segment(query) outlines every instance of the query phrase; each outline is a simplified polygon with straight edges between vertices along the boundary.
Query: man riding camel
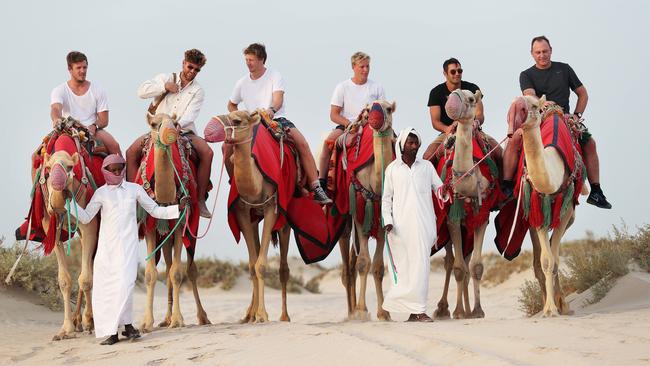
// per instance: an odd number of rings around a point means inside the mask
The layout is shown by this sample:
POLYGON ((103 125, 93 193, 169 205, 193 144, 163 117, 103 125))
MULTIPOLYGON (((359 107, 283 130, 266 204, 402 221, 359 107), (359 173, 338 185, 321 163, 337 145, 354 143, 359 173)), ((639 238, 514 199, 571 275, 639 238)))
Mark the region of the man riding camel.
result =
POLYGON ((91 135, 105 146, 107 154, 121 154, 120 146, 113 136, 105 130, 109 122, 109 112, 106 92, 95 83, 92 83, 86 79, 88 66, 88 61, 86 55, 77 51, 70 51, 66 57, 70 79, 54 88, 51 93, 51 110, 50 115, 54 127, 66 117, 71 117, 77 120, 86 127, 91 135))
MULTIPOLYGON (((177 119, 181 134, 189 139, 198 155, 197 179, 197 191, 200 216, 210 219, 211 215, 205 203, 207 190, 209 182, 213 152, 205 140, 198 135, 196 130, 195 121, 199 114, 205 98, 204 90, 195 79, 207 60, 203 53, 197 49, 190 49, 185 52, 182 64, 182 71, 178 74, 158 74, 153 78, 142 83, 138 89, 138 96, 143 99, 155 98, 149 110, 150 114, 164 113, 177 119)), ((142 156, 144 138, 150 134, 145 134, 135 140, 126 152, 127 164, 127 181, 134 182, 142 156)))
POLYGON ((319 163, 319 179, 322 186, 326 186, 330 159, 334 143, 343 132, 348 124, 356 120, 363 109, 367 104, 377 100, 385 99, 384 89, 380 84, 368 78, 370 70, 370 56, 362 52, 355 52, 351 58, 351 64, 354 76, 341 82, 336 86, 331 99, 330 118, 337 126, 331 132, 323 145, 319 163))
MULTIPOLYGON (((235 85, 227 106, 229 113, 238 110, 240 103, 244 104, 247 111, 252 112, 258 109, 264 109, 268 116, 288 132, 289 137, 293 142, 300 159, 306 177, 314 196, 314 200, 321 204, 329 204, 333 201, 328 198, 319 181, 315 162, 310 149, 304 137, 291 121, 287 119, 284 99, 285 89, 284 81, 280 73, 266 68, 265 64, 267 57, 265 46, 258 43, 252 43, 243 52, 245 60, 249 73, 242 77, 235 85)), ((233 146, 225 143, 222 148, 227 170, 230 176, 233 176, 233 166, 230 158, 233 152, 233 146)))
MULTIPOLYGON (((473 93, 481 89, 476 84, 462 80, 463 70, 459 61, 455 58, 451 58, 443 62, 443 74, 446 80, 432 89, 429 94, 428 105, 432 127, 440 133, 424 152, 423 158, 430 161, 436 165, 439 157, 443 155, 443 148, 439 148, 444 139, 455 132, 458 122, 451 119, 448 115, 444 107, 450 94, 457 89, 469 90, 473 93)), ((484 113, 482 99, 477 102, 475 122, 480 131, 480 127, 484 122, 484 113)), ((500 147, 493 152, 496 163, 501 164, 502 149, 500 147)), ((498 144, 496 140, 481 131, 481 132, 487 139, 490 146, 493 147, 498 144)))
MULTIPOLYGON (((565 114, 570 113, 569 99, 570 95, 569 90, 573 91, 578 97, 574 111, 571 117, 578 125, 581 130, 579 142, 583 152, 587 174, 591 189, 587 202, 600 208, 611 209, 612 205, 607 200, 600 186, 599 175, 599 161, 595 141, 585 126, 581 122, 582 116, 586 108, 588 100, 588 92, 572 68, 566 63, 551 61, 552 48, 548 39, 544 36, 537 36, 531 42, 531 55, 535 61, 534 65, 520 73, 520 85, 523 95, 529 95, 539 97, 546 94, 546 99, 562 107, 565 114)), ((517 130, 513 135, 505 150, 504 161, 504 193, 511 196, 514 188, 513 178, 517 167, 522 146, 522 130, 517 130)))

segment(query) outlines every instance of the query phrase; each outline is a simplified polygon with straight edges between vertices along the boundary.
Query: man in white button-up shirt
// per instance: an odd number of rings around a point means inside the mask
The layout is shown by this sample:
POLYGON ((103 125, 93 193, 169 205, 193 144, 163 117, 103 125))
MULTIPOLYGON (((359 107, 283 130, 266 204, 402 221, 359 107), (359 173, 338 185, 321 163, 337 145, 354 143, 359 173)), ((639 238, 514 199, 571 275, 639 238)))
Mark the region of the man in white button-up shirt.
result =
MULTIPOLYGON (((213 152, 205 140, 198 135, 196 130, 195 121, 199 114, 204 101, 204 91, 195 78, 207 61, 206 57, 198 49, 192 49, 185 52, 185 56, 182 65, 182 71, 178 74, 157 74, 153 79, 143 82, 138 89, 138 96, 143 99, 154 98, 154 105, 156 105, 156 113, 164 113, 170 116, 176 116, 182 135, 187 136, 198 153, 199 163, 197 169, 197 187, 200 216, 208 218, 212 216, 205 203, 207 189, 209 182, 213 152)), ((127 180, 131 181, 135 179, 142 155, 143 142, 146 135, 142 135, 127 149, 127 180)))

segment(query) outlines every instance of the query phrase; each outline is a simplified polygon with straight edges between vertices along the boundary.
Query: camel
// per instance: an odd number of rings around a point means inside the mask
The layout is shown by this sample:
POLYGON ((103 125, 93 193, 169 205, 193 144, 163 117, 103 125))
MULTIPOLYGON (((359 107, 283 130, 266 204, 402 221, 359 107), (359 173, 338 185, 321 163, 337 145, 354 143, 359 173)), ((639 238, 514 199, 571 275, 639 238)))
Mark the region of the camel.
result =
MULTIPOLYGON (((370 318, 366 304, 366 288, 368 272, 372 272, 375 284, 377 299, 377 320, 391 321, 390 313, 381 308, 384 300, 382 285, 385 270, 383 255, 385 239, 384 229, 379 224, 376 240, 376 248, 371 263, 368 245, 369 236, 363 229, 364 223, 358 221, 356 215, 347 222, 344 230, 339 239, 339 243, 342 259, 341 279, 346 291, 348 310, 348 320, 369 320, 370 318), (356 282, 357 271, 360 279, 359 298, 357 303, 356 282), (350 243, 353 224, 356 238, 351 249, 350 243)), ((372 193, 375 200, 381 202, 383 175, 388 165, 394 158, 393 154, 394 136, 392 125, 392 115, 395 110, 396 104, 380 100, 369 104, 361 114, 360 119, 347 129, 349 130, 363 124, 373 129, 373 152, 374 158, 371 164, 366 165, 354 173, 358 181, 365 190, 372 193), (377 112, 378 119, 370 115, 371 111, 377 112)), ((341 143, 345 143, 347 132, 339 138, 341 143)))
MULTIPOLYGON (((233 111, 226 118, 220 119, 226 130, 232 130, 227 133, 224 143, 233 145, 233 154, 231 160, 233 164, 233 176, 239 195, 234 208, 237 221, 246 243, 249 256, 249 272, 253 287, 253 292, 251 302, 245 315, 241 322, 268 322, 269 318, 265 306, 264 292, 268 250, 273 234, 272 230, 280 214, 276 209, 277 192, 275 187, 269 182, 265 180, 253 158, 251 141, 253 134, 253 128, 260 123, 262 116, 260 110, 250 113, 246 111, 233 111), (261 241, 259 234, 259 221, 251 222, 252 211, 263 218, 261 241)), ((280 321, 290 321, 287 309, 287 285, 290 273, 287 258, 290 234, 290 227, 287 223, 278 231, 280 250, 280 262, 279 275, 281 283, 282 299, 282 309, 280 321)))
MULTIPOLYGON (((526 168, 527 172, 521 180, 527 179, 530 183, 534 194, 538 193, 545 195, 563 194, 569 186, 579 189, 580 183, 574 172, 570 171, 560 153, 555 147, 551 146, 544 147, 541 134, 540 126, 542 122, 542 109, 547 108, 545 117, 552 114, 554 106, 547 107, 545 95, 539 99, 533 96, 524 96, 514 99, 509 114, 510 131, 514 131, 520 126, 523 133, 523 145, 526 168)), ((562 237, 575 218, 575 202, 571 196, 571 201, 566 208, 562 207, 557 225, 552 231, 549 241, 549 227, 543 226, 536 228, 531 225, 529 231, 533 245, 533 262, 535 275, 540 284, 544 298, 543 317, 549 317, 570 313, 569 306, 565 301, 558 281, 559 249, 562 237)), ((575 151, 576 158, 575 169, 583 169, 579 153, 575 151)))
MULTIPOLYGON (((449 318, 447 298, 452 268, 457 284, 457 298, 456 307, 452 316, 457 319, 466 317, 481 318, 485 316, 480 303, 480 285, 483 272, 482 255, 482 248, 485 231, 489 221, 487 220, 474 229, 474 237, 473 250, 467 258, 463 258, 463 240, 460 220, 455 220, 447 216, 446 222, 452 242, 446 244, 445 268, 446 272, 443 294, 433 315, 434 319, 449 318), (470 311, 468 283, 470 274, 473 282, 474 296, 474 308, 470 311)), ((455 90, 450 96, 446 107, 450 114, 458 123, 455 135, 454 155, 452 165, 452 181, 453 193, 456 200, 464 200, 469 199, 476 203, 487 200, 487 196, 491 193, 489 178, 477 167, 470 173, 458 180, 474 166, 473 143, 475 112, 476 106, 482 96, 480 90, 473 94, 467 90, 455 90)))
MULTIPOLYGON (((150 136, 154 157, 155 199, 158 204, 165 205, 178 203, 174 168, 168 156, 169 150, 177 141, 178 136, 175 117, 160 113, 155 115, 148 114, 147 121, 151 129, 150 136)), ((174 232, 170 242, 163 244, 162 250, 166 265, 168 296, 168 305, 166 317, 158 326, 172 328, 184 326, 184 320, 180 308, 179 294, 182 282, 181 263, 181 252, 184 245, 182 241, 184 227, 181 222, 174 232)), ((149 332, 153 330, 153 307, 154 289, 157 279, 156 256, 152 254, 159 243, 156 242, 157 234, 155 224, 153 228, 145 228, 145 238, 147 245, 147 253, 152 256, 147 262, 145 274, 145 281, 147 288, 147 302, 143 319, 140 329, 144 332, 149 332)), ((191 284, 197 309, 197 319, 199 325, 211 324, 201 303, 196 282, 199 273, 192 254, 187 250, 187 276, 191 284)), ((141 164, 141 169, 145 169, 145 164, 141 164)))
MULTIPOLYGON (((49 175, 46 180, 47 195, 44 199, 47 214, 43 216, 42 227, 46 233, 52 233, 50 217, 57 217, 57 221, 54 251, 56 255, 58 268, 58 281, 63 300, 64 310, 64 320, 60 331, 54 336, 52 340, 60 340, 74 337, 75 331, 81 332, 85 329, 90 333, 94 329, 92 306, 93 257, 97 246, 98 222, 97 217, 87 224, 78 223, 70 214, 71 225, 78 228, 81 239, 81 271, 78 278, 79 292, 75 313, 71 315, 70 298, 72 287, 72 281, 68 265, 68 257, 65 252, 65 244, 61 240, 60 235, 62 227, 66 227, 68 223, 66 217, 66 202, 69 198, 70 192, 76 192, 75 199, 80 206, 85 208, 89 200, 86 194, 87 186, 81 183, 79 179, 70 178, 69 173, 79 162, 81 158, 76 152, 71 155, 66 151, 60 150, 49 156, 46 152, 43 156, 44 165, 42 173, 44 177, 49 169, 49 175), (80 313, 82 296, 85 296, 85 309, 82 317, 80 313)), ((58 138, 71 138, 63 135, 58 138)))

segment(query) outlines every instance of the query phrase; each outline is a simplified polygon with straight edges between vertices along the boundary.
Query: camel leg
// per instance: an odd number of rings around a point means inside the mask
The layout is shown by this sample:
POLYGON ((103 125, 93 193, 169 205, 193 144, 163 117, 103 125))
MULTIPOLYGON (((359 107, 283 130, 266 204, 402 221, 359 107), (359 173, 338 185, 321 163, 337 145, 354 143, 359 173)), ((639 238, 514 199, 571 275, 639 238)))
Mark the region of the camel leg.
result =
MULTIPOLYGON (((349 264, 350 276, 350 286, 351 296, 350 303, 353 309, 352 318, 354 318, 354 310, 357 306, 357 294, 356 290, 357 270, 357 258, 358 260, 357 252, 360 245, 360 241, 359 236, 357 231, 355 229, 355 237, 350 239, 353 241, 351 242, 352 246, 350 249, 350 260, 349 264)), ((349 226, 355 225, 353 221, 351 221, 349 226)))
POLYGON ((169 274, 171 278, 173 289, 173 297, 172 316, 168 328, 184 327, 184 320, 180 308, 180 292, 182 283, 181 256, 183 247, 182 236, 182 227, 179 227, 174 234, 172 265, 169 274))
POLYGON ((536 230, 541 246, 541 264, 543 272, 545 276, 546 295, 545 300, 545 304, 543 308, 542 316, 547 317, 560 315, 554 301, 553 272, 555 268, 555 260, 552 253, 549 241, 548 232, 545 228, 541 228, 536 230))
MULTIPOLYGON (((143 320, 140 326, 140 330, 145 333, 153 331, 153 309, 154 291, 158 273, 157 271, 155 255, 152 255, 150 259, 147 262, 145 272, 145 283, 147 287, 147 300, 143 320)), ((156 246, 155 236, 155 231, 153 230, 146 233, 145 238, 147 245, 147 254, 150 255, 154 250, 156 246)))
POLYGON ((546 299, 546 293, 545 278, 544 274, 542 270, 541 261, 541 246, 538 235, 534 228, 530 228, 529 232, 533 248, 533 264, 534 274, 537 280, 541 290, 542 296, 542 303, 545 303, 546 299))
POLYGON ((447 223, 449 230, 450 236, 453 243, 454 257, 453 270, 457 285, 456 307, 453 313, 454 319, 462 319, 466 317, 465 311, 463 307, 463 294, 465 279, 465 275, 466 271, 464 257, 463 259, 462 236, 461 229, 459 224, 453 224, 449 222, 447 223))
POLYGON ((94 328, 92 304, 93 269, 93 257, 96 251, 98 228, 98 223, 96 217, 88 224, 80 227, 81 232, 82 258, 81 272, 79 278, 79 288, 81 293, 82 289, 85 296, 85 308, 82 321, 83 327, 91 334, 94 328))
POLYGON ((77 296, 75 309, 73 314, 72 315, 73 323, 76 332, 83 332, 84 327, 83 329, 81 310, 83 301, 83 290, 82 292, 81 287, 80 285, 79 290, 77 296))
POLYGON ((449 242, 445 246, 445 251, 446 251, 444 263, 445 273, 445 281, 442 296, 437 305, 437 309, 434 311, 433 316, 434 319, 449 319, 450 317, 448 302, 447 300, 451 274, 453 268, 454 258, 452 244, 453 243, 449 242))
POLYGON ((281 316, 279 320, 289 322, 290 320, 287 309, 287 285, 290 275, 290 271, 287 260, 288 251, 290 236, 290 225, 285 225, 280 231, 279 235, 280 249, 280 260, 279 277, 281 282, 282 288, 282 312, 281 316))
POLYGON ((464 258, 465 270, 463 284, 463 300, 464 312, 466 317, 470 317, 471 310, 469 298, 469 285, 470 277, 469 264, 472 257, 472 253, 469 253, 467 257, 464 258))
POLYGON ((252 293, 251 302, 244 317, 240 321, 240 323, 246 323, 254 321, 254 315, 258 305, 258 284, 255 275, 255 270, 254 266, 257 260, 259 251, 258 247, 259 237, 257 226, 250 222, 250 210, 245 208, 239 208, 235 211, 239 226, 247 246, 249 257, 248 267, 249 275, 252 285, 252 293))
POLYGON ((72 319, 71 312, 70 297, 72 288, 72 280, 70 275, 62 242, 58 241, 57 242, 54 249, 56 255, 58 267, 58 282, 62 297, 64 308, 64 322, 59 332, 53 338, 54 341, 75 337, 75 328, 72 319))
POLYGON ((173 286, 171 280, 170 273, 172 262, 172 245, 164 245, 161 249, 163 256, 166 268, 166 276, 167 298, 167 311, 164 320, 157 325, 160 327, 168 327, 171 321, 173 301, 173 286))
POLYGON ((572 314, 568 304, 566 302, 560 286, 558 269, 560 261, 559 252, 562 237, 563 237, 573 217, 573 208, 569 208, 569 210, 561 220, 559 225, 555 228, 551 237, 551 249, 555 264, 553 271, 554 276, 553 281, 555 297, 554 302, 558 308, 561 315, 568 315, 572 314))
POLYGON ((385 272, 383 251, 384 253, 385 238, 384 229, 380 228, 377 234, 378 236, 377 243, 372 262, 371 269, 376 289, 377 303, 378 310, 377 311, 377 320, 389 321, 391 320, 390 313, 382 308, 384 298, 382 284, 385 272))
POLYGON ((476 229, 474 233, 474 247, 469 267, 470 267, 474 290, 474 308, 471 313, 471 318, 483 318, 485 315, 480 302, 480 291, 481 281, 484 269, 482 261, 482 246, 486 228, 487 228, 488 222, 486 221, 483 225, 476 229))
POLYGON ((348 315, 348 319, 351 319, 353 312, 354 306, 352 302, 353 292, 351 281, 352 281, 353 276, 350 269, 350 231, 346 228, 342 234, 339 240, 339 244, 341 255, 342 260, 341 275, 341 280, 346 292, 346 298, 348 315))
POLYGON ((197 321, 199 325, 204 325, 211 324, 203 307, 200 299, 197 284, 198 270, 192 254, 186 251, 188 259, 187 270, 187 276, 191 284, 194 297, 197 309, 197 321))
POLYGON ((366 293, 367 279, 370 268, 370 260, 368 244, 368 237, 361 234, 361 230, 362 225, 355 222, 360 244, 359 252, 359 256, 356 261, 356 267, 360 280, 360 288, 358 302, 355 309, 355 319, 360 320, 371 320, 367 310, 366 301, 366 293))
POLYGON ((265 283, 264 283, 266 272, 268 250, 271 241, 272 229, 277 218, 274 206, 268 206, 264 208, 264 216, 262 236, 261 238, 260 245, 259 255, 255 264, 255 271, 258 284, 258 306, 255 315, 255 322, 269 322, 268 314, 265 308, 265 299, 264 297, 265 283))

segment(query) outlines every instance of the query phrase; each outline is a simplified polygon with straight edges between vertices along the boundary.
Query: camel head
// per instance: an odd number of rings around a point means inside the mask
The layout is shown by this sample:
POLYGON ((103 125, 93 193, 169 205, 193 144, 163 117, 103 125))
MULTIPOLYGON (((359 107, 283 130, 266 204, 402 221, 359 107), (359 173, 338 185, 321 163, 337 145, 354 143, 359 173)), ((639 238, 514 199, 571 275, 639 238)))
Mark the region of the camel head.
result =
POLYGON ((450 118, 455 121, 459 121, 459 123, 473 123, 476 115, 476 106, 482 98, 482 94, 479 89, 474 93, 468 90, 455 89, 449 96, 445 106, 445 110, 450 118))
POLYGON ((147 113, 147 120, 152 132, 158 133, 158 141, 162 144, 167 146, 176 142, 179 132, 177 118, 175 114, 171 116, 163 113, 158 113, 154 115, 147 113))
POLYGON ((362 112, 362 119, 367 119, 368 123, 372 129, 378 132, 383 132, 392 128, 392 115, 394 112, 396 107, 396 103, 383 100, 376 100, 366 106, 362 112))
POLYGON ((252 113, 241 110, 237 110, 225 115, 216 116, 211 119, 205 129, 204 133, 206 141, 211 142, 217 142, 224 141, 228 144, 237 144, 242 143, 251 138, 252 132, 252 128, 262 120, 261 111, 256 111, 252 113))
POLYGON ((534 96, 527 95, 525 96, 520 96, 514 99, 508 112, 508 136, 511 137, 518 128, 523 128, 524 130, 537 127, 541 124, 541 111, 546 103, 546 97, 544 96, 538 99, 534 96))
POLYGON ((49 196, 47 199, 47 211, 52 210, 57 213, 61 213, 65 212, 65 204, 66 196, 70 194, 74 181, 74 177, 72 170, 79 162, 79 156, 76 152, 71 156, 65 151, 61 150, 50 155, 46 153, 44 156, 44 169, 48 174, 46 180, 49 196))

